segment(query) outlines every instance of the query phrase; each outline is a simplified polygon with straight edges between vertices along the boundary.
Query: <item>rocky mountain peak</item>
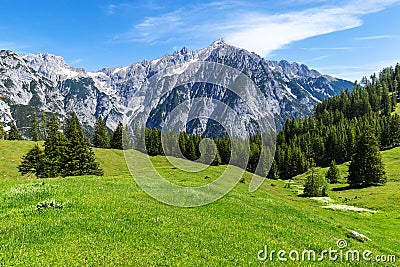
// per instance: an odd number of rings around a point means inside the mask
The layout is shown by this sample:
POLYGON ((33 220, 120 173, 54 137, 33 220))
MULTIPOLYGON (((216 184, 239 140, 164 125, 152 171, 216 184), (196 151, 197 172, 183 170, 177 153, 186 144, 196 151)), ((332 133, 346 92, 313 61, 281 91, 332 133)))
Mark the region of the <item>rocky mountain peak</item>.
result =
POLYGON ((81 69, 75 68, 66 63, 65 58, 51 54, 45 53, 40 53, 35 55, 31 54, 26 55, 22 58, 28 63, 28 65, 49 79, 56 83, 61 80, 75 78, 85 74, 85 70, 81 69))
POLYGON ((222 46, 227 45, 226 41, 222 38, 220 38, 216 40, 210 45, 213 47, 218 47, 222 46))
POLYGON ((180 51, 179 49, 179 53, 183 55, 188 54, 190 52, 188 48, 187 47, 183 47, 180 51))
MULTIPOLYGON (((7 113, 10 121, 16 121, 18 126, 29 127, 29 113, 45 111, 57 114, 62 119, 73 109, 86 127, 93 127, 96 117, 101 115, 106 121, 108 127, 112 129, 128 114, 139 124, 145 123, 149 126, 159 128, 168 114, 176 105, 193 98, 205 96, 230 104, 232 109, 242 116, 244 121, 257 121, 256 115, 250 114, 244 104, 252 101, 248 98, 240 101, 224 87, 206 84, 202 85, 196 83, 189 86, 176 88, 159 95, 156 88, 150 87, 148 82, 152 76, 166 68, 177 67, 176 73, 181 73, 180 66, 203 61, 219 63, 232 67, 247 75, 264 94, 268 105, 259 107, 260 103, 249 103, 261 113, 265 111, 274 112, 278 130, 286 119, 305 116, 312 113, 314 105, 323 99, 338 94, 342 88, 352 88, 352 83, 322 75, 317 71, 310 69, 305 65, 286 61, 268 61, 256 54, 227 44, 222 38, 202 49, 191 51, 185 47, 175 52, 154 60, 145 60, 126 66, 115 68, 105 68, 97 72, 89 72, 71 66, 61 57, 45 53, 27 55, 23 57, 12 51, 0 50, 0 93, 3 97, 0 101, 0 115, 7 113), (144 122, 142 114, 148 110, 152 115, 144 122)), ((209 128, 207 120, 198 124, 192 124, 186 131, 212 134, 216 130, 209 128)), ((213 106, 205 105, 203 109, 212 114, 213 106)))
POLYGON ((22 58, 20 55, 13 51, 9 50, 0 50, 0 57, 1 63, 0 61, 0 66, 7 67, 5 66, 14 67, 12 66, 16 67, 16 63, 22 60, 22 58))

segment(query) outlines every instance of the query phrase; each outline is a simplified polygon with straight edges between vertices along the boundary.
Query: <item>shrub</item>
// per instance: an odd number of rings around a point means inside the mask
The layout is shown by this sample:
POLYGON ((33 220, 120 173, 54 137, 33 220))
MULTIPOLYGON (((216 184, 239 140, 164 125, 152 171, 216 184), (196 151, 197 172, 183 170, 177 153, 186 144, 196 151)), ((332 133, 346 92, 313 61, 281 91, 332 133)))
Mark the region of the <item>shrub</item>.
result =
POLYGON ((319 174, 314 172, 312 169, 312 173, 308 176, 307 177, 304 190, 304 195, 310 197, 316 197, 327 196, 328 186, 328 184, 325 178, 319 174))

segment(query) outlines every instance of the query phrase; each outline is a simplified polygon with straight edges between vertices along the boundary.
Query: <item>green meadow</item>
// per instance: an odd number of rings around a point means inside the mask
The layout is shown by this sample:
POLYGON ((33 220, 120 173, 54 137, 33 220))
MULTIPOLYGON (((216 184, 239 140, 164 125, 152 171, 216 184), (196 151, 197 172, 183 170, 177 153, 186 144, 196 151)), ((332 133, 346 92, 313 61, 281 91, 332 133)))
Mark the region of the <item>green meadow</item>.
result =
MULTIPOLYGON (((22 176, 16 171, 21 158, 35 143, 28 141, 6 141, 0 140, 0 266, 312 266, 396 266, 395 262, 385 263, 362 261, 330 260, 326 258, 322 262, 302 261, 280 261, 274 253, 273 260, 260 261, 256 255, 267 245, 269 251, 313 250, 319 253, 324 250, 337 249, 337 241, 344 238, 348 244, 344 250, 372 251, 372 257, 395 255, 398 263, 400 259, 400 217, 398 204, 400 200, 400 147, 382 152, 388 178, 387 185, 354 190, 346 188, 345 179, 347 168, 345 164, 339 166, 342 176, 339 184, 331 186, 329 196, 332 203, 371 210, 376 212, 357 211, 323 208, 328 204, 318 200, 300 197, 304 175, 295 177, 291 182, 265 179, 263 185, 251 194, 248 189, 252 174, 245 173, 244 178, 231 192, 221 199, 208 205, 194 208, 181 208, 164 204, 147 195, 136 183, 128 170, 122 150, 94 149, 97 158, 106 174, 102 177, 88 176, 45 179, 37 179, 32 176, 22 176), (372 241, 363 241, 353 237, 350 231, 356 231, 368 237, 372 241)), ((157 156, 151 159, 156 170, 170 181, 178 184, 196 186, 203 185, 217 178, 227 166, 210 167, 199 173, 187 173, 173 167, 165 157, 157 156)), ((146 160, 146 155, 132 150, 133 156, 139 162, 146 160)), ((323 174, 328 169, 319 169, 323 174)))

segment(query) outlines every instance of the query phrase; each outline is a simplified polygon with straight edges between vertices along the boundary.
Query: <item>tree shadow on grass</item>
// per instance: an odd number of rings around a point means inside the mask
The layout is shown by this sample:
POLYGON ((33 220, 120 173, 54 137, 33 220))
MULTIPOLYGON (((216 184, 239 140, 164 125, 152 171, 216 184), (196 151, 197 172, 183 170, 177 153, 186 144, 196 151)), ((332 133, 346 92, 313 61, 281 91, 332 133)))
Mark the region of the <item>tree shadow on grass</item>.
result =
POLYGON ((342 187, 337 188, 333 188, 330 190, 334 191, 338 191, 337 192, 349 190, 356 189, 362 189, 370 187, 377 187, 384 186, 381 184, 369 184, 365 185, 350 185, 342 187))

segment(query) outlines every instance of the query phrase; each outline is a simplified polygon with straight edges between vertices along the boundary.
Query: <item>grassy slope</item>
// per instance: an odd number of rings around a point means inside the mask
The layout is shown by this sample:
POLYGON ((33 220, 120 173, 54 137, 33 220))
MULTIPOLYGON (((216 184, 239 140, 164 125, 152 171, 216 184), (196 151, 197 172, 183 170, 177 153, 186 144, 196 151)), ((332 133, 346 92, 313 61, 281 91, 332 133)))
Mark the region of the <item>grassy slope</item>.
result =
MULTIPOLYGON (((385 165, 385 169, 388 179, 386 186, 378 186, 354 190, 355 189, 339 191, 335 191, 335 189, 339 189, 346 186, 346 178, 348 174, 348 163, 338 165, 340 172, 340 176, 339 184, 331 185, 330 197, 337 201, 346 204, 373 209, 398 212, 398 202, 400 198, 400 147, 399 147, 381 152, 383 161, 385 165)), ((324 176, 328 170, 328 167, 324 168, 317 168, 319 172, 324 176)), ((295 177, 295 180, 299 181, 303 181, 307 174, 303 174, 295 177)), ((400 220, 396 225, 400 227, 400 220)))
MULTIPOLYGON (((126 168, 122 151, 95 149, 96 154, 105 172, 105 177, 73 177, 61 179, 47 179, 43 182, 32 178, 22 177, 15 171, 20 158, 34 143, 25 141, 0 141, 0 266, 50 266, 94 266, 164 266, 252 266, 263 265, 257 259, 257 252, 267 244, 270 250, 313 249, 317 251, 336 247, 336 239, 345 238, 348 229, 355 230, 372 238, 372 242, 363 243, 347 238, 351 249, 368 249, 377 254, 395 254, 400 258, 399 208, 398 157, 399 149, 383 152, 392 181, 386 186, 352 191, 331 192, 332 197, 339 202, 349 198, 352 205, 378 209, 378 214, 368 214, 320 209, 321 204, 312 200, 298 197, 292 189, 284 188, 284 182, 267 180, 259 190, 253 193, 248 192, 249 173, 245 178, 246 184, 240 183, 224 198, 209 205, 197 208, 180 208, 165 205, 151 198, 138 187, 126 168), (63 210, 52 210, 36 211, 36 203, 53 199, 65 203, 63 210)), ((154 157, 153 162, 157 169, 176 183, 204 184, 204 173, 189 176, 171 167, 163 157, 154 157)), ((206 171, 213 178, 223 171, 224 166, 212 168, 206 171)), ((322 266, 335 265, 326 260, 322 266)), ((302 266, 308 266, 311 262, 303 262, 302 266)), ((136 152, 138 160, 143 156, 136 152)), ((274 261, 273 265, 280 265, 279 261, 274 261)), ((360 265, 370 266, 369 262, 360 265)), ((302 265, 297 262, 291 265, 302 265)))
MULTIPOLYGON (((395 182, 400 182, 400 147, 397 147, 392 149, 384 151, 381 152, 383 162, 384 162, 385 166, 385 170, 388 177, 388 181, 395 182)), ((343 163, 345 164, 338 165, 338 167, 340 171, 341 177, 340 181, 341 183, 345 183, 347 174, 348 167, 348 163, 343 163)), ((328 167, 324 168, 316 168, 323 174, 324 174, 328 171, 328 167)), ((305 178, 306 174, 302 174, 295 177, 295 179, 300 180, 305 178)))

